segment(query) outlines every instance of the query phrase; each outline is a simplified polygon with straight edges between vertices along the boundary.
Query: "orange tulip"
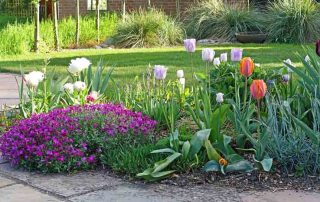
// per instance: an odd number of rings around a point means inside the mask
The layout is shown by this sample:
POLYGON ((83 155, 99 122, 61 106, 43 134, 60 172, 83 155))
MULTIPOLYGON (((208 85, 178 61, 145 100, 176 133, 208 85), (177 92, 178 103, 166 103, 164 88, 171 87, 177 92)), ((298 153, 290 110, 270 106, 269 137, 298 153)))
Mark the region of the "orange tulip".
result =
POLYGON ((254 64, 253 60, 249 57, 247 57, 243 58, 240 62, 240 72, 243 76, 247 77, 251 76, 254 70, 254 64))
POLYGON ((262 99, 266 94, 267 90, 267 86, 265 82, 262 80, 253 80, 253 81, 250 87, 250 90, 253 97, 254 98, 258 100, 262 99))
POLYGON ((224 166, 228 165, 228 163, 226 159, 222 158, 219 160, 219 164, 222 166, 224 166))

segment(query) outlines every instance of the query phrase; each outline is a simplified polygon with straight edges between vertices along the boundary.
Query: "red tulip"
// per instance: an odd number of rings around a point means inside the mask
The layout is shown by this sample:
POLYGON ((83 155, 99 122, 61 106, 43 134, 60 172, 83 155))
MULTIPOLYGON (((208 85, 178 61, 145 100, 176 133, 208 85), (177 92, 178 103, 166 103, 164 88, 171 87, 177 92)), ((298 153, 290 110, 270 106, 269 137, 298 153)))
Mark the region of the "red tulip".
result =
POLYGON ((319 39, 316 43, 316 53, 319 57, 320 55, 320 41, 319 39))
POLYGON ((252 85, 251 83, 250 90, 253 98, 254 98, 258 100, 262 99, 266 94, 267 90, 267 86, 265 82, 262 80, 253 80, 252 85))
POLYGON ((254 64, 253 60, 249 57, 247 57, 243 58, 240 62, 240 72, 243 76, 247 77, 251 76, 254 70, 254 64))

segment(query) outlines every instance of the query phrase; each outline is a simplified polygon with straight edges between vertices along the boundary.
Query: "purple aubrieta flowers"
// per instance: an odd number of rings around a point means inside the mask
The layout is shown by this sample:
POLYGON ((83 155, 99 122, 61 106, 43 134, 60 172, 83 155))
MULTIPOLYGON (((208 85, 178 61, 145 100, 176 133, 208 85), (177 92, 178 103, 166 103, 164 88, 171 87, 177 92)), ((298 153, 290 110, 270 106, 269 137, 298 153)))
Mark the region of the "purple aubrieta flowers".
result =
POLYGON ((120 105, 108 104, 100 104, 98 105, 72 106, 65 109, 56 109, 46 114, 42 114, 34 115, 30 118, 21 120, 0 138, 0 151, 5 159, 9 160, 13 165, 17 165, 29 168, 31 167, 36 168, 45 167, 51 171, 58 167, 62 168, 66 171, 77 169, 81 167, 87 167, 96 163, 100 148, 93 147, 91 142, 87 140, 95 136, 107 141, 108 139, 117 136, 126 136, 130 135, 135 136, 139 135, 148 136, 153 134, 157 122, 153 120, 139 112, 134 112, 127 109, 120 105))

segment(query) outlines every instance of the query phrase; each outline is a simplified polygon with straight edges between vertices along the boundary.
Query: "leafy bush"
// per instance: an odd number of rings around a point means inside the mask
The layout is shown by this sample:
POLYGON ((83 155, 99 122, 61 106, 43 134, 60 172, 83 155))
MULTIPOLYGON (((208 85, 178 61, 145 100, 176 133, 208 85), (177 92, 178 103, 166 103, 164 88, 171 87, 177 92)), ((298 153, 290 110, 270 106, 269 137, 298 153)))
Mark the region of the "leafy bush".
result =
POLYGON ((269 5, 268 12, 268 31, 270 40, 277 42, 296 43, 310 42, 318 38, 320 34, 320 12, 319 5, 313 0, 277 0, 269 5))
MULTIPOLYGON (((28 22, 22 23, 15 22, 0 30, 0 41, 3 41, 0 45, 0 54, 21 54, 32 50, 33 44, 33 32, 34 26, 32 22, 28 22)), ((59 30, 60 44, 62 48, 70 48, 74 47, 75 42, 76 22, 72 17, 63 19, 59 23, 59 30)), ((96 41, 97 35, 95 27, 95 18, 90 16, 86 16, 81 18, 81 28, 80 45, 83 47, 89 47, 97 43, 96 41)), ((40 27, 41 43, 50 50, 54 48, 54 37, 52 21, 48 20, 49 21, 42 21, 40 27)), ((117 16, 114 14, 109 14, 101 17, 101 21, 100 40, 105 40, 108 36, 112 35, 117 21, 117 16)))
POLYGON ((234 39, 236 32, 259 31, 264 29, 263 22, 263 12, 253 8, 249 10, 232 5, 227 5, 221 0, 210 0, 206 1, 203 1, 196 5, 190 7, 187 11, 187 16, 185 21, 186 25, 187 35, 194 37, 198 39, 215 37, 230 40, 234 39))
POLYGON ((154 9, 146 11, 142 10, 132 13, 126 17, 124 21, 118 23, 115 33, 113 37, 115 45, 121 47, 125 48, 132 47, 144 47, 161 46, 176 45, 180 43, 184 37, 184 33, 180 25, 161 11, 154 9))
POLYGON ((9 160, 12 164, 20 166, 30 170, 39 170, 45 172, 56 172, 69 171, 88 168, 96 165, 99 161, 99 156, 103 149, 110 139, 120 136, 133 138, 142 136, 148 138, 152 135, 156 122, 139 113, 128 110, 119 105, 106 104, 96 105, 76 106, 63 109, 57 109, 45 114, 34 115, 31 118, 22 120, 14 126, 0 138, 0 150, 5 158, 9 160))

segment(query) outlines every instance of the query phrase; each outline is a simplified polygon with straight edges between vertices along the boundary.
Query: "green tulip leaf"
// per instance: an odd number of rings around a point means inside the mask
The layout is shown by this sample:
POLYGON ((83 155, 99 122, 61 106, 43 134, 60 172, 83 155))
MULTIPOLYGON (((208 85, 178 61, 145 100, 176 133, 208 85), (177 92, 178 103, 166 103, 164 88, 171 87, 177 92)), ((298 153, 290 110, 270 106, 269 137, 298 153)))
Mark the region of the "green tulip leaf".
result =
POLYGON ((265 158, 261 161, 257 161, 255 158, 255 161, 261 165, 264 171, 269 172, 271 170, 273 162, 273 159, 271 158, 265 158))
POLYGON ((161 180, 169 176, 175 172, 175 170, 171 170, 169 171, 165 171, 153 173, 150 175, 152 178, 152 179, 148 181, 154 181, 161 180))
POLYGON ((190 142, 189 141, 185 141, 183 144, 182 149, 182 155, 183 159, 186 159, 188 156, 191 146, 190 142))
POLYGON ((175 160, 182 155, 180 154, 182 153, 175 152, 177 153, 174 153, 165 159, 155 163, 153 172, 152 173, 160 172, 161 171, 167 167, 169 165, 175 160))
POLYGON ((221 157, 219 154, 213 147, 209 140, 205 140, 205 145, 207 152, 208 158, 209 160, 213 160, 218 162, 221 157))
POLYGON ((220 170, 220 164, 216 161, 212 160, 208 162, 204 165, 204 168, 202 169, 206 172, 219 172, 220 170))
POLYGON ((189 156, 192 157, 198 153, 204 144, 204 141, 208 139, 210 135, 211 129, 206 129, 199 131, 195 134, 191 140, 190 145, 191 143, 190 153, 189 151, 189 156))
POLYGON ((252 165, 249 161, 245 160, 243 160, 232 164, 228 164, 226 167, 225 171, 228 172, 232 172, 236 171, 243 172, 251 172, 253 170, 253 166, 252 165))
POLYGON ((155 150, 151 152, 152 154, 161 153, 174 153, 176 152, 172 149, 170 148, 167 148, 163 149, 155 150))

